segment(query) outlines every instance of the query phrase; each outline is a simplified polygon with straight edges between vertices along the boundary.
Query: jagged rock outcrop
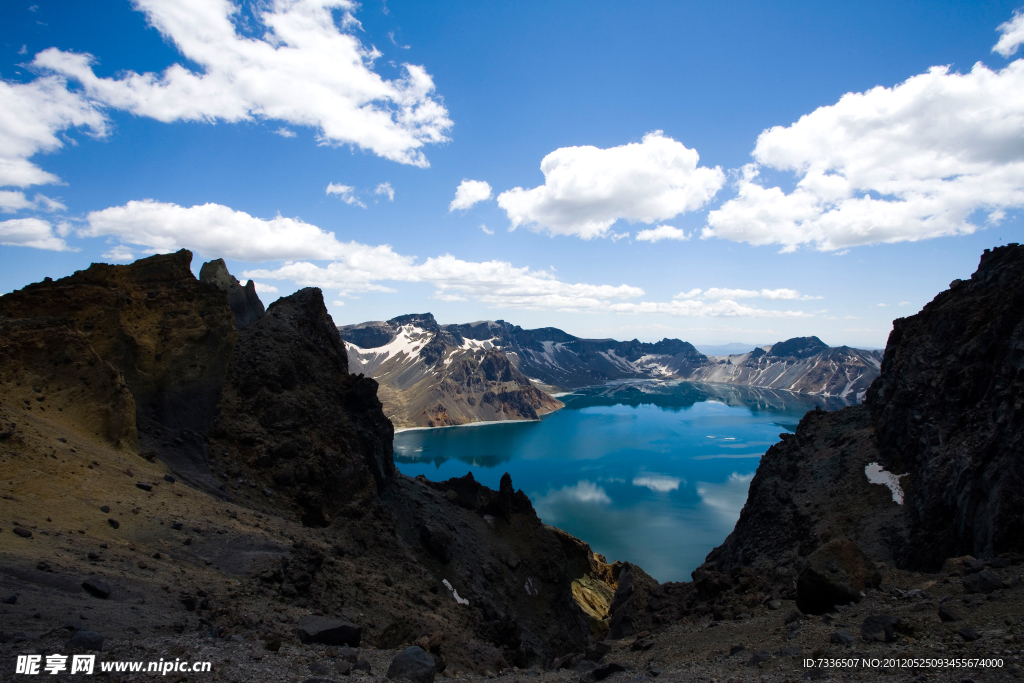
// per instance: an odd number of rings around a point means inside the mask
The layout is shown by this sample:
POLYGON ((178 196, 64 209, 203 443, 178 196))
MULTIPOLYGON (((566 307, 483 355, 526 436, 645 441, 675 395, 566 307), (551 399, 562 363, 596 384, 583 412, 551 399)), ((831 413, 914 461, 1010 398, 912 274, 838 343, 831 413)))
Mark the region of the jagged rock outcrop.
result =
POLYGON ((338 513, 358 516, 395 474, 391 446, 394 428, 384 416, 376 396, 377 384, 373 379, 349 374, 346 349, 327 311, 319 289, 308 288, 273 302, 267 314, 240 332, 217 409, 217 417, 211 433, 216 465, 223 471, 244 471, 260 480, 268 490, 279 490, 287 501, 299 504, 306 524, 324 526, 338 513))
POLYGON ((865 404, 830 413, 814 411, 805 415, 794 434, 785 436, 762 457, 737 526, 723 544, 708 555, 708 565, 722 572, 750 564, 763 570, 796 571, 819 545, 839 537, 855 542, 869 558, 912 569, 936 571, 946 558, 970 554, 981 559, 1024 550, 1024 503, 1019 493, 1024 483, 1024 268, 1024 247, 1015 244, 986 251, 970 281, 955 281, 915 316, 894 321, 879 378, 871 385, 865 404))
POLYGON ((228 304, 235 317, 237 330, 243 330, 265 314, 265 309, 255 290, 255 283, 249 279, 244 287, 230 274, 223 259, 216 259, 204 264, 200 271, 200 281, 212 284, 227 293, 228 304))
POLYGON ((0 319, 65 318, 72 329, 81 334, 99 357, 121 372, 134 400, 140 450, 165 462, 178 474, 215 491, 215 483, 209 475, 205 437, 225 378, 229 359, 236 340, 235 321, 223 292, 213 285, 197 281, 190 271, 192 252, 185 251, 149 257, 127 265, 93 264, 87 269, 56 281, 48 279, 0 297, 0 319))

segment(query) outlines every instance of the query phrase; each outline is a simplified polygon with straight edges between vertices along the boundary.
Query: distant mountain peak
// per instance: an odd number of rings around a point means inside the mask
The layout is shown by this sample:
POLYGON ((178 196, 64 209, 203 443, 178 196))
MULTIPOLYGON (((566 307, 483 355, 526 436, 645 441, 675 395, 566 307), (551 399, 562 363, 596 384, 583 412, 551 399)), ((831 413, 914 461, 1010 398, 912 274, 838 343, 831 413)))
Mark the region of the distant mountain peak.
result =
POLYGON ((793 338, 774 344, 768 353, 770 356, 782 358, 790 357, 803 359, 820 353, 829 349, 830 347, 815 336, 793 338))

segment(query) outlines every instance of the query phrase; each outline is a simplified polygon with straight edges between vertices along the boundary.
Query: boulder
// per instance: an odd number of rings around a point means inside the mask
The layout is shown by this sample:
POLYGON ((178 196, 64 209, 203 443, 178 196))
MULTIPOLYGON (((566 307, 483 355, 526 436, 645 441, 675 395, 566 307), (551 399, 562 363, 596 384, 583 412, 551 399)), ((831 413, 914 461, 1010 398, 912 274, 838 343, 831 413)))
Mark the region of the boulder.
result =
POLYGON ((433 683, 435 675, 435 660, 419 646, 410 646, 397 655, 391 663, 386 674, 387 679, 394 679, 407 680, 413 683, 433 683))
POLYGON ((876 587, 880 584, 881 578, 877 568, 851 540, 837 539, 824 545, 810 555, 798 578, 796 599, 798 608, 804 612, 820 615, 837 605, 860 601, 862 592, 865 588, 876 587))
POLYGON ((353 647, 358 647, 361 641, 362 627, 341 620, 318 616, 306 616, 299 620, 297 630, 300 641, 305 644, 316 643, 331 645, 347 645, 353 647))
POLYGON ((79 630, 66 642, 66 648, 70 650, 75 649, 81 649, 98 651, 102 651, 104 641, 104 637, 99 633, 90 631, 79 630))
POLYGON ((88 578, 80 585, 88 592, 94 596, 103 599, 109 598, 111 591, 111 589, 109 585, 102 581, 94 578, 88 578))
POLYGON ((896 629, 900 623, 900 619, 891 615, 873 615, 868 617, 862 622, 861 629, 862 636, 865 641, 874 641, 890 643, 896 641, 896 629))
POLYGON ((987 569, 984 569, 979 572, 966 575, 962 581, 965 592, 970 594, 977 593, 989 594, 996 590, 1006 588, 1007 586, 1006 582, 995 573, 987 569))

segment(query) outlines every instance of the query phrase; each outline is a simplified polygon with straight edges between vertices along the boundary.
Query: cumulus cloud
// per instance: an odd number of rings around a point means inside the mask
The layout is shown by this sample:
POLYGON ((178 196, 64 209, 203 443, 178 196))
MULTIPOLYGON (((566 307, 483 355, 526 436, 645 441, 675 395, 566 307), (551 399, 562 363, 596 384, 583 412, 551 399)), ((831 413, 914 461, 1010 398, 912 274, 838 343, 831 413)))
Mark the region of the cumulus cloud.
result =
POLYGON ((32 67, 78 81, 89 98, 115 108, 162 121, 234 122, 264 119, 317 129, 321 145, 354 145, 394 161, 426 168, 429 164, 421 148, 427 144, 443 142, 452 123, 444 106, 435 96, 432 78, 421 65, 403 64, 404 76, 388 81, 372 70, 380 51, 363 45, 352 32, 361 28, 352 13, 359 5, 353 0, 280 0, 258 4, 255 13, 261 35, 244 35, 235 25, 241 8, 228 0, 138 0, 133 4, 146 15, 148 21, 192 66, 174 64, 161 74, 129 72, 114 78, 98 77, 93 70, 93 56, 50 48, 36 55, 32 67))
POLYGON ((186 247, 210 256, 253 262, 287 259, 334 259, 371 247, 338 241, 334 235, 299 219, 276 217, 267 221, 216 203, 187 207, 150 200, 141 200, 89 213, 86 218, 86 225, 79 233, 86 237, 117 237, 122 243, 139 246, 147 253, 171 252, 186 247))
POLYGON ((390 182, 383 182, 378 185, 374 191, 376 195, 382 195, 387 197, 388 201, 393 201, 394 199, 395 192, 390 182))
POLYGON ((463 179, 456 191, 455 197, 450 204, 449 209, 449 213, 458 210, 467 210, 477 203, 490 199, 492 195, 492 189, 488 182, 482 181, 463 179))
POLYGON ((361 207, 365 209, 366 205, 357 198, 354 187, 340 184, 330 183, 324 192, 329 195, 333 194, 347 204, 361 207))
POLYGON ((653 229, 647 229, 639 231, 636 236, 637 241, 657 242, 663 240, 673 240, 684 241, 689 239, 689 235, 682 230, 668 225, 660 225, 653 229))
POLYGON ((0 190, 0 212, 13 213, 21 210, 32 209, 49 212, 65 210, 67 207, 61 202, 41 194, 37 194, 30 201, 22 191, 6 191, 0 190))
POLYGON ((145 253, 171 252, 185 247, 209 256, 248 262, 287 261, 277 267, 245 271, 244 277, 260 281, 289 280, 301 286, 315 286, 338 290, 342 296, 362 292, 395 292, 388 283, 403 282, 431 284, 437 297, 446 300, 475 300, 490 306, 540 310, 545 309, 586 312, 651 313, 690 317, 806 317, 808 313, 759 309, 729 300, 690 300, 666 302, 632 302, 645 294, 643 289, 625 284, 613 285, 562 282, 551 270, 537 270, 498 260, 480 262, 466 261, 447 254, 422 260, 395 252, 390 245, 375 246, 338 240, 335 235, 297 218, 274 217, 266 220, 215 203, 188 207, 148 199, 89 213, 78 236, 116 239, 120 244, 111 253, 130 253, 134 248, 145 253), (330 261, 321 265, 311 261, 330 261))
POLYGON ((808 300, 821 299, 821 296, 802 295, 799 291, 790 289, 769 289, 753 290, 722 288, 710 288, 706 290, 697 288, 675 295, 674 299, 693 299, 700 298, 716 300, 730 300, 748 298, 762 298, 770 300, 808 300))
POLYGON ((979 211, 997 217, 1007 208, 1024 206, 1024 147, 1021 143, 1024 107, 1024 60, 1018 60, 995 72, 978 62, 968 74, 950 73, 948 67, 935 67, 892 88, 877 87, 864 93, 847 93, 834 105, 821 107, 788 127, 777 126, 760 134, 753 153, 755 162, 743 168, 737 179, 738 196, 710 213, 701 237, 717 237, 759 245, 780 244, 786 252, 807 244, 823 251, 873 243, 888 243, 973 233, 978 227, 973 216, 979 211), (794 173, 797 183, 792 192, 761 184, 758 179, 762 166, 794 173))
POLYGON ((724 184, 725 175, 720 168, 698 167, 698 152, 666 136, 659 130, 644 136, 641 142, 605 149, 588 146, 561 148, 547 155, 540 164, 545 178, 544 185, 527 190, 520 187, 501 193, 496 201, 507 214, 514 229, 523 224, 553 234, 574 235, 587 239, 606 235, 617 219, 652 224, 704 206, 724 184))
POLYGON ((495 234, 494 230, 493 230, 489 228, 484 224, 480 224, 480 228, 485 234, 489 235, 493 235, 495 234))
POLYGON ((646 474, 635 477, 631 482, 635 486, 648 488, 653 491, 660 493, 667 493, 678 489, 683 480, 679 478, 666 475, 656 474, 646 474))
POLYGON ((1012 19, 998 26, 997 30, 1001 35, 996 45, 992 47, 992 52, 998 53, 1007 59, 1016 52, 1020 44, 1024 43, 1024 13, 1019 9, 1015 11, 1012 19))
POLYGON ((50 222, 37 218, 18 218, 4 221, 0 221, 0 245, 11 246, 21 246, 53 251, 77 251, 77 249, 69 247, 64 240, 55 234, 54 229, 50 222))
POLYGON ((297 136, 295 132, 289 129, 284 127, 279 127, 274 133, 282 137, 287 138, 293 138, 297 136))
POLYGON ((86 128, 92 135, 99 137, 107 134, 107 122, 103 114, 94 104, 77 93, 68 91, 66 79, 56 76, 48 76, 26 83, 10 83, 0 80, 0 186, 24 187, 60 182, 58 177, 42 169, 29 159, 38 153, 58 151, 65 144, 57 134, 72 127, 86 128))

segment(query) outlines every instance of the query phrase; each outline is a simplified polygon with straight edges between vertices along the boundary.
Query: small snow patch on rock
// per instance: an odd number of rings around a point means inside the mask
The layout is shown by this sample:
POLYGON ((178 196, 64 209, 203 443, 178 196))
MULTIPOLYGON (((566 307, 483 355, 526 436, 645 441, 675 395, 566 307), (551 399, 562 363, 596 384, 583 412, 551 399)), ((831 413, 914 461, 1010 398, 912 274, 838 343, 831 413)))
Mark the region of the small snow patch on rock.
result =
POLYGON ((898 475, 887 471, 876 462, 872 462, 865 466, 865 475, 870 483, 887 486, 892 493, 892 498, 895 503, 902 505, 904 502, 904 493, 898 480, 908 474, 906 473, 898 475))

